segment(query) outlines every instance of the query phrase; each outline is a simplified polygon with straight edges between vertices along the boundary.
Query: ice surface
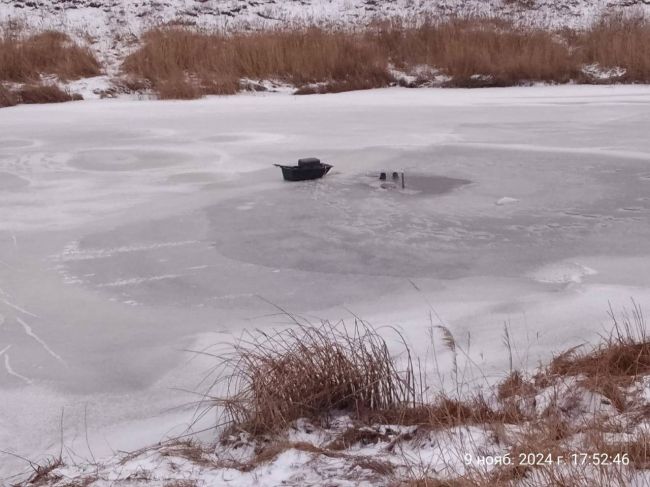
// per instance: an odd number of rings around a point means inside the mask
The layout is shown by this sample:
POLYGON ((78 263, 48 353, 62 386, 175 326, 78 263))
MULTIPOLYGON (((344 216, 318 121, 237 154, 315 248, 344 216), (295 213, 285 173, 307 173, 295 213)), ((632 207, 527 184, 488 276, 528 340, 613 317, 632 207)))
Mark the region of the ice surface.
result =
MULTIPOLYGON (((184 429, 193 408, 171 409, 194 399, 171 388, 194 390, 210 362, 183 351, 202 348, 241 330, 287 323, 267 301, 313 320, 349 318, 351 311, 377 325, 399 325, 419 352, 431 345, 426 330, 440 319, 462 340, 471 335, 471 354, 491 378, 500 376, 508 360, 501 343, 504 321, 511 331, 516 364, 532 367, 555 350, 595 338, 606 327, 608 302, 618 309, 632 298, 648 308, 650 280, 650 87, 641 86, 568 86, 476 90, 386 90, 305 97, 261 94, 183 102, 96 100, 53 106, 22 106, 0 110, 0 448, 33 458, 59 449, 62 411, 65 446, 88 458, 85 430, 95 456, 140 446, 184 429), (273 165, 313 154, 335 167, 322 181, 286 183, 273 165), (406 171, 406 189, 382 187, 375 178, 380 171, 406 171)), ((0 456, 0 479, 25 467, 18 459, 0 456)))

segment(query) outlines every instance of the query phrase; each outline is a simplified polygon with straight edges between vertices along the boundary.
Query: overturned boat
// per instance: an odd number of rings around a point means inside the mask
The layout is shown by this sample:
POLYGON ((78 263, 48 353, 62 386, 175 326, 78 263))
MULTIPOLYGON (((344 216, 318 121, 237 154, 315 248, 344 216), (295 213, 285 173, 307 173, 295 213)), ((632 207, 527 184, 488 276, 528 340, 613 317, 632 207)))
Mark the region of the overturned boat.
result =
POLYGON ((288 181, 299 181, 317 179, 323 177, 332 167, 331 165, 323 163, 317 158, 311 157, 298 160, 298 165, 294 166, 276 164, 274 165, 281 168, 284 179, 288 181))

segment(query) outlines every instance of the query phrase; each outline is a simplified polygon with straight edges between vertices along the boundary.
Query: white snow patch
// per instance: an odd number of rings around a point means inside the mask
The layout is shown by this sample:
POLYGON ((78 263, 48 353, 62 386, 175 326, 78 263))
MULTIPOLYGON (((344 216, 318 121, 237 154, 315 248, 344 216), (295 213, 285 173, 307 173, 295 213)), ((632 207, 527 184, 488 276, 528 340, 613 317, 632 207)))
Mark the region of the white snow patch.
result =
POLYGON ((572 262, 558 262, 541 267, 531 273, 530 277, 537 281, 545 283, 581 283, 585 277, 589 276, 596 275, 597 271, 581 264, 572 262))
POLYGON ((499 199, 495 202, 496 205, 501 206, 515 203, 519 201, 517 198, 509 197, 506 196, 499 199))
POLYGON ((619 67, 610 67, 612 68, 603 67, 597 63, 582 66, 582 72, 594 80, 601 81, 614 81, 623 77, 626 73, 626 69, 619 67))

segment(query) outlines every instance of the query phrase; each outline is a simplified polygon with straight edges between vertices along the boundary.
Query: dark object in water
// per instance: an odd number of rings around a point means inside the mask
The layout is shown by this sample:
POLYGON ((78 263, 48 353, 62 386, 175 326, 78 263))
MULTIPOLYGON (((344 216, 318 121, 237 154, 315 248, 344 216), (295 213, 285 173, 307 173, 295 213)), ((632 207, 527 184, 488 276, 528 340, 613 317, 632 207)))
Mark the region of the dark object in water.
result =
POLYGON ((399 177, 399 176, 398 172, 393 172, 392 174, 392 178, 394 179, 398 179, 399 177))
POLYGON ((381 172, 379 178, 379 179, 383 181, 386 180, 387 176, 385 172, 381 172))
POLYGON ((332 167, 331 165, 322 163, 319 159, 311 157, 313 158, 307 158, 299 159, 297 166, 288 166, 277 164, 274 165, 281 168, 284 179, 288 181, 297 181, 317 179, 323 177, 332 167))

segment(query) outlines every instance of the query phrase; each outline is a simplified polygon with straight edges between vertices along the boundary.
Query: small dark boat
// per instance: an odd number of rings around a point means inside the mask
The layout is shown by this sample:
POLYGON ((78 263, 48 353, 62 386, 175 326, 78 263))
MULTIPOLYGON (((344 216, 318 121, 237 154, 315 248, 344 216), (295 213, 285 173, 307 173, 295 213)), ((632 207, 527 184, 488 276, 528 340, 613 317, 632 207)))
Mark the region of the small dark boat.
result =
POLYGON ((298 165, 294 166, 288 166, 277 164, 274 165, 281 168, 284 179, 288 181, 299 181, 317 179, 323 177, 332 167, 331 165, 323 163, 317 158, 304 158, 298 160, 298 165))

